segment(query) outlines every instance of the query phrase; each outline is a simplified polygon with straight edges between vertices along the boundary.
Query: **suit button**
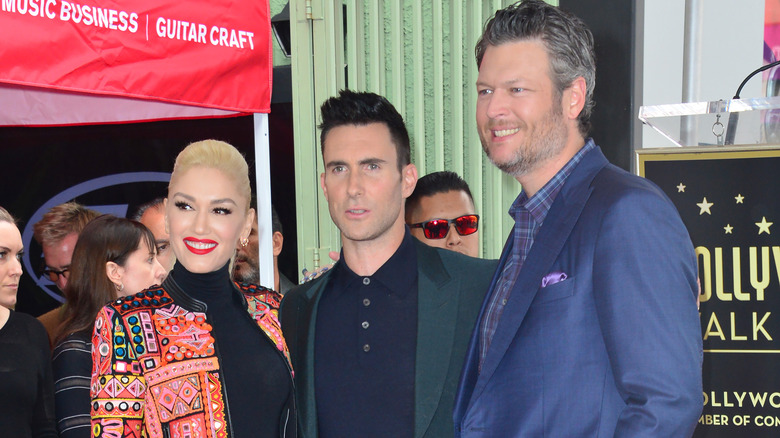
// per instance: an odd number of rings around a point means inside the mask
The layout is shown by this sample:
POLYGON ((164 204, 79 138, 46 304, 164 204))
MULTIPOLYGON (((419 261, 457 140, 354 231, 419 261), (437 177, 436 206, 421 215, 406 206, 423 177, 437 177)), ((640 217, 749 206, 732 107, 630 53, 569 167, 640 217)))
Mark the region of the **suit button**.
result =
POLYGON ((370 299, 366 298, 364 298, 363 301, 363 305, 366 307, 368 307, 371 303, 370 299))
POLYGON ((369 322, 367 321, 363 321, 361 325, 363 329, 367 329, 369 326, 369 322))
POLYGON ((370 351, 370 346, 369 344, 365 344, 363 347, 363 351, 367 353, 368 352, 370 351))

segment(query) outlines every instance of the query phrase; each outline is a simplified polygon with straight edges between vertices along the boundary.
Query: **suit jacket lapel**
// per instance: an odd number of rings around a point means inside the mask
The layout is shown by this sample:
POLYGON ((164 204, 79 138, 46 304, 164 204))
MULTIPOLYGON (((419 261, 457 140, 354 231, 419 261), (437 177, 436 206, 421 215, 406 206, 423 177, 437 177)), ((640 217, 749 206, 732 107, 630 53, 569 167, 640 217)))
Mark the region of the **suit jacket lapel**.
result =
POLYGON ((459 284, 454 284, 442 263, 441 258, 435 250, 415 240, 418 264, 418 318, 415 374, 415 437, 422 437, 426 431, 439 404, 450 362, 458 310, 459 284))
POLYGON ((539 231, 513 288, 492 340, 471 398, 472 403, 480 394, 496 369, 521 325, 536 294, 540 288, 542 278, 548 273, 570 235, 592 191, 590 184, 598 171, 609 163, 598 148, 584 155, 582 160, 573 170, 555 200, 543 224, 539 231))
POLYGON ((295 373, 296 385, 300 387, 307 396, 297 401, 298 413, 302 426, 302 436, 316 437, 318 432, 315 390, 314 357, 315 336, 317 309, 323 290, 329 281, 329 277, 333 269, 327 272, 307 290, 299 305, 297 327, 298 325, 298 339, 296 343, 300 357, 295 373))

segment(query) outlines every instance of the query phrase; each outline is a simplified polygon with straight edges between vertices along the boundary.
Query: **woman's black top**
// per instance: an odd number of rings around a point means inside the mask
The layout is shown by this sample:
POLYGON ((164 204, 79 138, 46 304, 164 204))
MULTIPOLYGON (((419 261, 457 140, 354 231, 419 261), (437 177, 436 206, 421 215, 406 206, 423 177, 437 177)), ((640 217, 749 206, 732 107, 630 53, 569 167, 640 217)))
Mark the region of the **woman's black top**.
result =
POLYGON ((57 437, 55 425, 53 387, 49 341, 45 329, 35 318, 26 314, 11 311, 8 321, 0 330, 0 434, 4 437, 22 438, 57 437))
POLYGON ((239 438, 262 437, 278 437, 286 422, 295 420, 284 418, 283 413, 293 395, 290 372, 282 355, 247 312, 242 296, 231 280, 228 265, 215 272, 200 274, 190 273, 178 261, 170 275, 180 288, 190 296, 206 304, 206 315, 211 324, 217 352, 225 384, 226 404, 230 414, 233 436, 239 438))

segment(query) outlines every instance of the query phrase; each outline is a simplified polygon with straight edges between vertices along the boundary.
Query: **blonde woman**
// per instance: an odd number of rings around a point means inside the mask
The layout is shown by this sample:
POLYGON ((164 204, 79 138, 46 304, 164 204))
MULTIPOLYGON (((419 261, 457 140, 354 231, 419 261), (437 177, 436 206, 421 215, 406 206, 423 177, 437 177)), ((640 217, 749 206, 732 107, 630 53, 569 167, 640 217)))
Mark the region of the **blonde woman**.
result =
POLYGON ((53 382, 50 362, 48 337, 41 323, 31 316, 13 311, 22 272, 21 259, 23 252, 22 238, 13 218, 4 208, 0 207, 0 426, 0 434, 7 437, 24 438, 56 437, 54 417, 53 382))
POLYGON ((234 147, 224 142, 208 140, 190 144, 177 156, 165 203, 166 225, 176 260, 173 270, 161 286, 116 301, 99 312, 93 336, 92 431, 94 436, 123 436, 127 433, 152 437, 296 437, 292 373, 287 348, 279 328, 277 313, 280 297, 275 291, 255 286, 237 286, 230 278, 229 266, 238 242, 246 244, 255 215, 249 205, 251 192, 246 161, 234 147))

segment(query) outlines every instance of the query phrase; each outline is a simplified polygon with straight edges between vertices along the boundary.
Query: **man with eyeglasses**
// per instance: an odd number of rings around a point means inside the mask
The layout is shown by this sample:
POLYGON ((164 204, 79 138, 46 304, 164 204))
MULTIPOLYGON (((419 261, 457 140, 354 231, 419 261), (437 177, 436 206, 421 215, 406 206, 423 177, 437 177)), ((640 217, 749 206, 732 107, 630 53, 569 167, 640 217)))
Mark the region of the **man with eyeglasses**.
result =
POLYGON ((480 248, 478 231, 479 217, 476 213, 472 195, 466 181, 453 171, 438 171, 419 178, 413 193, 407 198, 405 206, 406 222, 410 227, 412 235, 427 245, 455 251, 473 257, 479 257, 480 248))
MULTIPOLYGON (((53 207, 43 215, 42 219, 33 225, 34 238, 41 245, 44 259, 43 275, 56 284, 60 290, 64 291, 67 282, 73 251, 79 235, 88 222, 101 214, 89 209, 75 202, 68 202, 53 207)), ((61 306, 37 318, 46 328, 50 341, 61 321, 60 314, 61 306)))

